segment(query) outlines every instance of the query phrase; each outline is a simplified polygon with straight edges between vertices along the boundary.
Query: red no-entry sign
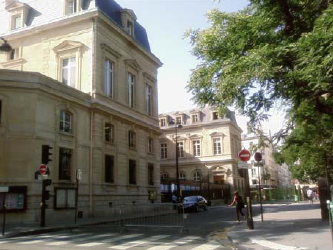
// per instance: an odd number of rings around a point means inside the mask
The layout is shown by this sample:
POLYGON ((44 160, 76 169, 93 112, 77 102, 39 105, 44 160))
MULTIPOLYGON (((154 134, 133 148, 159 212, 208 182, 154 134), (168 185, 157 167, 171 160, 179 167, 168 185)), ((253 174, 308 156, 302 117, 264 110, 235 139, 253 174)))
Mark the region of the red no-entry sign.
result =
POLYGON ((248 150, 244 149, 240 151, 238 155, 240 160, 246 162, 249 160, 250 160, 251 156, 251 154, 248 150))
POLYGON ((41 164, 39 169, 39 173, 42 175, 46 174, 47 170, 47 166, 43 164, 41 164))

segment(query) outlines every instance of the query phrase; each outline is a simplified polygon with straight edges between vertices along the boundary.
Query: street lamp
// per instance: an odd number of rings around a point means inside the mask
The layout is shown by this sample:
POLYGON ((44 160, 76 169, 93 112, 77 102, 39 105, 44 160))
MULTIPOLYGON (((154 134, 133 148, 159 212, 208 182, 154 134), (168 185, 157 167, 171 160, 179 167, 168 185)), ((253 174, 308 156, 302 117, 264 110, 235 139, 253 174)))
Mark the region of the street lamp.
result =
POLYGON ((178 202, 180 202, 180 186, 179 173, 178 158, 179 156, 178 151, 178 147, 177 143, 178 145, 177 136, 177 130, 182 128, 182 125, 178 124, 176 124, 173 120, 169 122, 169 125, 175 125, 176 137, 176 142, 175 140, 176 144, 176 173, 177 189, 177 194, 178 202))
POLYGON ((0 39, 4 41, 1 45, 0 47, 0 51, 7 52, 11 51, 12 49, 12 48, 7 42, 4 38, 0 37, 0 39))

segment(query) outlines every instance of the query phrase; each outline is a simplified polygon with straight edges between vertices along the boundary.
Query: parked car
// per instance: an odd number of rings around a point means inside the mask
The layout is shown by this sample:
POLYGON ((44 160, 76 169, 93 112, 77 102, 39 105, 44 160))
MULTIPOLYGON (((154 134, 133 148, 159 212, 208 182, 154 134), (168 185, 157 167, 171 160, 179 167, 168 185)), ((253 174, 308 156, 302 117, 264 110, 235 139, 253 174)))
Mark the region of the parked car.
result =
POLYGON ((204 197, 200 196, 188 196, 184 198, 182 204, 180 204, 180 209, 184 209, 184 211, 195 211, 195 212, 199 211, 199 209, 207 210, 207 201, 204 197))

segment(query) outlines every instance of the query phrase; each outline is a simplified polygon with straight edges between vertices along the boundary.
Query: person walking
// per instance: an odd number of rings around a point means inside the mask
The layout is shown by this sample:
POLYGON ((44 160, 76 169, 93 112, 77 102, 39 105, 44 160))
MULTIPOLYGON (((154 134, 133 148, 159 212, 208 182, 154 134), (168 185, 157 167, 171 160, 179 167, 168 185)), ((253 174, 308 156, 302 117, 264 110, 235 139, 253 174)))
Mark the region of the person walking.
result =
POLYGON ((241 214, 243 218, 244 216, 242 209, 244 208, 244 204, 242 198, 236 190, 234 193, 234 195, 233 200, 231 204, 228 206, 233 206, 235 203, 236 207, 236 214, 237 222, 240 222, 240 219, 239 214, 241 214))
POLYGON ((308 189, 307 192, 307 196, 310 203, 313 203, 313 193, 312 189, 308 189))

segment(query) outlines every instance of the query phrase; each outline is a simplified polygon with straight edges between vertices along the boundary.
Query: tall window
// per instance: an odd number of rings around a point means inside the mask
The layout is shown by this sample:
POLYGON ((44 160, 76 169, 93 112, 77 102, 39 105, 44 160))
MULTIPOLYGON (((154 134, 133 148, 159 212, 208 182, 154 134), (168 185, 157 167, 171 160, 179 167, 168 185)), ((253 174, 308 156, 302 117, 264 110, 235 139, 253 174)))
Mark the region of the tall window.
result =
POLYGON ((149 137, 148 138, 148 153, 153 153, 154 149, 153 151, 154 143, 153 138, 149 137))
POLYGON ((167 159, 167 143, 161 143, 161 159, 167 159))
POLYGON ((146 87, 146 111, 148 115, 152 115, 152 88, 151 86, 147 84, 146 87))
POLYGON ((160 126, 162 127, 166 126, 166 120, 164 119, 160 119, 160 126))
POLYGON ((178 157, 184 157, 184 142, 177 142, 178 157))
POLYGON ((62 82, 69 86, 74 87, 75 87, 76 83, 76 58, 74 57, 69 57, 71 58, 66 58, 62 59, 62 82))
POLYGON ((200 181, 201 179, 201 175, 200 171, 196 171, 195 173, 194 171, 193 180, 196 181, 200 181))
POLYGON ((214 112, 212 113, 213 119, 214 120, 218 120, 219 116, 218 117, 218 112, 214 112))
POLYGON ((109 123, 105 123, 105 129, 104 127, 105 135, 104 133, 105 137, 105 141, 108 142, 113 143, 114 141, 114 127, 113 125, 109 123))
POLYGON ((12 49, 9 53, 8 51, 8 60, 14 60, 19 58, 19 50, 18 48, 14 48, 16 49, 12 49))
POLYGON ((22 18, 21 14, 19 14, 12 17, 12 30, 18 29, 21 28, 22 22, 22 18))
POLYGON ((113 63, 108 59, 106 59, 104 63, 104 88, 105 93, 108 97, 112 97, 113 95, 113 63))
POLYGON ((200 140, 197 140, 193 141, 193 152, 194 156, 199 156, 201 155, 200 146, 200 140))
POLYGON ((113 183, 114 181, 114 156, 109 155, 105 155, 105 182, 108 183, 113 183))
POLYGON ((136 183, 136 161, 134 160, 129 160, 129 184, 135 185, 136 183))
POLYGON ((148 163, 148 185, 154 185, 154 164, 150 163, 148 163))
POLYGON ((70 113, 66 111, 62 110, 60 112, 60 131, 62 132, 71 133, 72 131, 72 117, 70 113))
POLYGON ((64 148, 60 148, 59 151, 59 180, 71 180, 71 166, 72 150, 64 148))
POLYGON ((197 123, 198 121, 198 115, 192 115, 192 123, 197 123))
POLYGON ((169 179, 169 175, 166 173, 165 173, 161 175, 161 180, 163 181, 164 180, 168 180, 169 179))
POLYGON ((221 140, 220 138, 217 138, 213 139, 214 155, 220 155, 222 151, 221 148, 221 140))
POLYGON ((77 12, 77 0, 67 0, 66 13, 66 15, 72 14, 76 12, 77 12))
POLYGON ((131 148, 135 148, 136 144, 136 137, 135 139, 136 135, 135 132, 131 130, 129 130, 128 133, 128 139, 129 147, 131 148))
POLYGON ((134 108, 134 92, 135 76, 133 74, 129 73, 128 74, 128 81, 129 97, 129 103, 130 107, 134 108))

